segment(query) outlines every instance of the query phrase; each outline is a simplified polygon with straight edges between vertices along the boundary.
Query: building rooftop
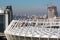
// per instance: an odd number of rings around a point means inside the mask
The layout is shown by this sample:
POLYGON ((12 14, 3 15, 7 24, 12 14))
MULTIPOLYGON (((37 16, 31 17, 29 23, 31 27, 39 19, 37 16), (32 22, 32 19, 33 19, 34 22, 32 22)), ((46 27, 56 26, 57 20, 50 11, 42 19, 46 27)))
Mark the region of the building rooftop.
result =
POLYGON ((0 8, 0 13, 4 13, 4 10, 0 8))
MULTIPOLYGON (((42 26, 42 28, 40 27, 41 25, 39 27, 37 26, 20 26, 23 24, 20 24, 24 21, 14 20, 13 20, 10 25, 6 28, 5 33, 7 34, 19 36, 31 37, 35 37, 48 38, 60 38, 60 28, 45 28, 45 25, 42 26)), ((48 25, 51 26, 53 25, 48 25)), ((25 22, 27 22, 26 20, 25 22)), ((32 22, 31 20, 30 22, 32 22)), ((53 21, 49 20, 52 21, 50 23, 53 21)), ((47 22, 46 21, 46 23, 47 23, 47 22)), ((56 23, 56 22, 55 21, 55 23, 56 23)), ((59 23, 60 23, 60 22, 59 21, 59 23)), ((47 26, 47 25, 46 24, 46 26, 47 26)), ((55 24, 55 26, 56 26, 56 25, 55 24)), ((60 26, 60 25, 59 24, 59 26, 60 26)))

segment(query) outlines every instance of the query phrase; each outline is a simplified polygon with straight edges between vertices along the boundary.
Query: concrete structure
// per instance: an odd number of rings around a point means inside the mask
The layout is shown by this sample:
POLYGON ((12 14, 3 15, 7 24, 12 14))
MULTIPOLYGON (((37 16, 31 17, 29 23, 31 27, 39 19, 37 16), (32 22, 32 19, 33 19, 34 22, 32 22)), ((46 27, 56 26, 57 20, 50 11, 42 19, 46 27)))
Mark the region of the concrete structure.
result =
POLYGON ((3 9, 0 9, 0 32, 4 32, 5 28, 8 24, 9 23, 5 21, 9 21, 7 20, 8 18, 7 17, 9 16, 6 17, 7 14, 5 14, 3 9))
POLYGON ((12 20, 13 19, 13 15, 11 6, 7 6, 7 8, 5 9, 0 9, 0 32, 4 32, 4 31, 8 25, 12 20), (9 10, 9 8, 10 8, 10 9, 9 10))
POLYGON ((48 7, 48 18, 54 18, 55 16, 58 17, 57 8, 58 7, 52 5, 48 7))
POLYGON ((36 21, 32 20, 13 20, 9 26, 7 28, 4 33, 5 33, 7 40, 60 40, 60 19, 48 19, 42 20, 44 19, 40 19, 36 21))
POLYGON ((4 13, 8 14, 8 23, 9 25, 13 18, 12 6, 10 5, 8 6, 6 6, 6 11, 5 9, 6 12, 4 13))

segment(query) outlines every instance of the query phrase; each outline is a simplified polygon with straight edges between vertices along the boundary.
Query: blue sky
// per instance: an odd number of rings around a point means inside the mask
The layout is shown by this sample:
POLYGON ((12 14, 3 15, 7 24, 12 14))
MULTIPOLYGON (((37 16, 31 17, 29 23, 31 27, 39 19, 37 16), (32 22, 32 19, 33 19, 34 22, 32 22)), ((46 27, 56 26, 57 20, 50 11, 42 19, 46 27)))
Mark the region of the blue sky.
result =
POLYGON ((26 15, 24 14, 31 15, 42 15, 47 14, 47 6, 51 4, 56 5, 58 10, 58 14, 60 9, 59 6, 60 8, 59 4, 60 6, 60 0, 0 0, 0 5, 1 9, 3 6, 4 8, 8 5, 12 5, 13 9, 13 13, 16 15, 26 15))

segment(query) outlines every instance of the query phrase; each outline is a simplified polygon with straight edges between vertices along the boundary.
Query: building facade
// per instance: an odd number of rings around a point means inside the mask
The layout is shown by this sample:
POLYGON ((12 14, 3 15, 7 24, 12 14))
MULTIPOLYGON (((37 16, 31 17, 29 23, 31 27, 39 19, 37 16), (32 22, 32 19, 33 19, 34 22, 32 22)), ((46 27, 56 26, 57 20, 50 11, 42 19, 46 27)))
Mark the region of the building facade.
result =
POLYGON ((4 12, 1 8, 0 10, 0 32, 2 32, 4 29, 3 25, 4 27, 5 25, 5 20, 4 22, 5 18, 4 12), (3 30, 2 29, 3 27, 3 30))
POLYGON ((10 9, 6 8, 7 9, 0 9, 0 32, 4 32, 4 31, 10 22, 12 21, 13 15, 12 10, 11 12, 12 9, 11 6, 6 6, 11 8, 11 9, 10 11, 10 9), (8 11, 9 11, 9 12, 8 13, 8 11))
POLYGON ((57 9, 57 7, 52 5, 53 6, 49 6, 48 9, 48 18, 53 18, 58 16, 57 9))
POLYGON ((9 25, 12 20, 13 18, 12 6, 10 5, 6 7, 5 13, 8 14, 8 23, 9 25))

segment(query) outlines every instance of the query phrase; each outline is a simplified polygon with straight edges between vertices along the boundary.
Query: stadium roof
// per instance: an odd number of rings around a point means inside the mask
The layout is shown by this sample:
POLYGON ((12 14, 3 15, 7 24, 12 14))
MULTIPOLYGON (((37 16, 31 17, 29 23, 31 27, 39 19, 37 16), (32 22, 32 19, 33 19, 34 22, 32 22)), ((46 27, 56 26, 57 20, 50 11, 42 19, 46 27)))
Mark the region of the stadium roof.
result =
POLYGON ((29 37, 35 37, 40 38, 38 37, 45 38, 60 38, 60 28, 56 29, 58 28, 53 29, 55 28, 42 28, 34 26, 27 26, 29 27, 23 26, 24 27, 16 26, 19 25, 18 22, 22 23, 20 22, 22 21, 13 20, 10 25, 9 25, 5 31, 5 33, 12 35, 20 36, 29 37), (16 23, 17 21, 17 24, 16 23), (14 26, 14 24, 15 24, 15 25, 14 26))

